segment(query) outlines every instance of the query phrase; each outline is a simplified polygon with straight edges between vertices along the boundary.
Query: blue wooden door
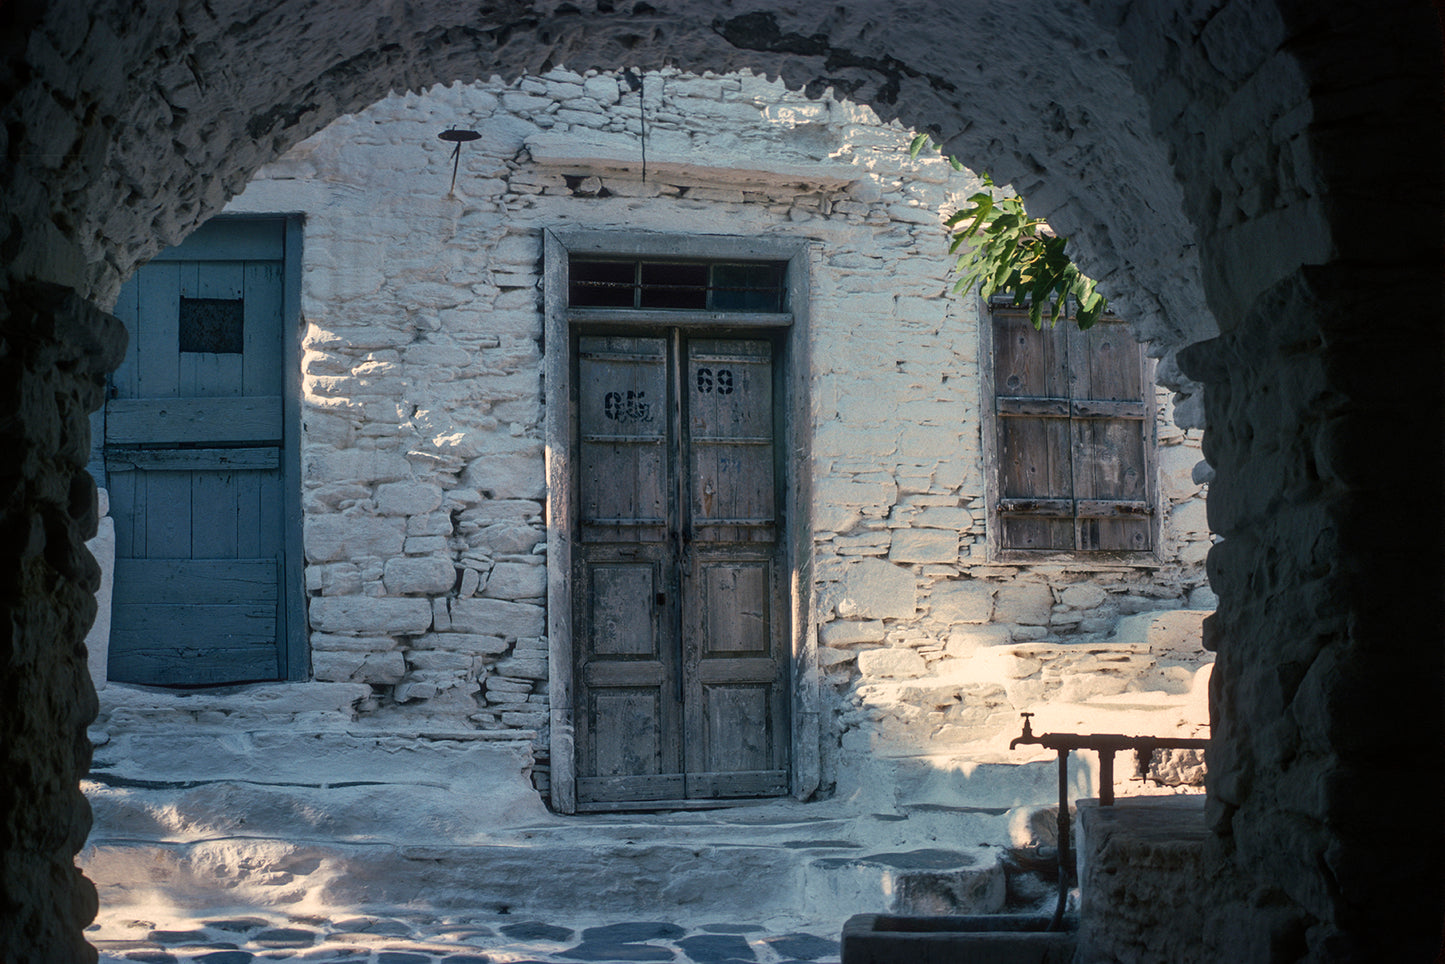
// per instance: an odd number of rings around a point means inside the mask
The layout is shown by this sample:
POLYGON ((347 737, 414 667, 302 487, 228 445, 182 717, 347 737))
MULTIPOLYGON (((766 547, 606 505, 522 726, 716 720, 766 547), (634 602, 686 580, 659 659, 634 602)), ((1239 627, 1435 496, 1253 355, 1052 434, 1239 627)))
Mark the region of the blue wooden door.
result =
POLYGON ((116 562, 108 677, 117 681, 161 685, 211 685, 287 678, 299 588, 288 564, 288 457, 286 344, 286 221, 221 219, 204 226, 184 242, 143 266, 124 286, 115 310, 131 335, 126 359, 115 373, 105 413, 105 465, 116 532, 116 562))

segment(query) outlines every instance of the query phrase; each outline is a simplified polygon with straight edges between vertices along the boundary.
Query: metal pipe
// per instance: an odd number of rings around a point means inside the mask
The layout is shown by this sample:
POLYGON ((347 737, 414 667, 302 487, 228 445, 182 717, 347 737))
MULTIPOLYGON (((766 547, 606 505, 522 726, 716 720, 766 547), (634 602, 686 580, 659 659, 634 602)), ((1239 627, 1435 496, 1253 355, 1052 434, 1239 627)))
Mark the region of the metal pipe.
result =
POLYGON ((1069 876, 1070 822, 1068 808, 1068 763, 1069 749, 1060 747, 1057 752, 1058 756, 1058 781, 1059 799, 1056 841, 1057 845, 1059 878, 1056 907, 1048 931, 1057 931, 1061 928, 1069 887, 1069 876))

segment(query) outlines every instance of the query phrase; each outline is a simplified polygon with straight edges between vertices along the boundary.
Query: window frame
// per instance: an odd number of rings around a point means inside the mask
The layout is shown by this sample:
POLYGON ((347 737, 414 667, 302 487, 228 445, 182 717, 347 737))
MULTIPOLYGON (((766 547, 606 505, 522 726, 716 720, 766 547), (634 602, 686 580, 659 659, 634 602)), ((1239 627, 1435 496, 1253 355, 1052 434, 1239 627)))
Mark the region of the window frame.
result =
MULTIPOLYGON (((1068 549, 1032 549, 1007 547, 1002 543, 1003 527, 1000 513, 1002 464, 999 455, 999 409, 995 373, 996 311, 1027 311, 1026 306, 1015 306, 1010 298, 990 301, 978 299, 980 326, 980 427, 985 481, 986 523, 986 562, 1004 564, 1060 564, 1098 568, 1156 568, 1163 564, 1161 540, 1164 509, 1159 499, 1157 422, 1159 411, 1155 378, 1157 363, 1145 353, 1143 344, 1130 337, 1140 354, 1142 402, 1144 406, 1143 470, 1150 540, 1149 550, 1078 549, 1078 517, 1074 482, 1070 479, 1071 501, 1075 501, 1075 546, 1068 549)), ((1127 324, 1113 316, 1107 316, 1096 324, 1127 324)), ((1073 315, 1061 316, 1057 324, 1073 326, 1073 315)))

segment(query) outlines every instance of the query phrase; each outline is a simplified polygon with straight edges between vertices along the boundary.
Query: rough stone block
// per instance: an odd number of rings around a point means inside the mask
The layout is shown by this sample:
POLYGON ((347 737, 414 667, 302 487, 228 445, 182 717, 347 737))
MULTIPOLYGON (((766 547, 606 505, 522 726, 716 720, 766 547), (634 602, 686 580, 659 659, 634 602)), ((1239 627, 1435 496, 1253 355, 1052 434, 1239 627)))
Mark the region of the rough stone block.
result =
POLYGON ((1029 657, 1012 654, 1007 654, 1002 661, 1001 668, 1004 675, 1010 679, 1022 679, 1032 676, 1040 671, 1043 665, 1040 660, 1029 657))
POLYGON ((414 650, 406 653, 406 662, 412 669, 420 671, 458 673, 468 675, 475 673, 480 662, 479 658, 473 655, 436 650, 414 650))
POLYGON ((306 556, 309 562, 351 561, 363 556, 391 557, 400 554, 405 540, 405 522, 401 519, 364 516, 354 517, 334 514, 307 517, 305 524, 304 539, 306 556))
POLYGON ((1177 535, 1188 535, 1205 536, 1210 532, 1205 500, 1192 499, 1172 507, 1168 519, 1168 529, 1177 535))
POLYGON ((527 553, 544 537, 543 533, 530 525, 510 522, 501 522, 482 527, 468 541, 469 545, 476 547, 483 547, 498 555, 527 553))
POLYGON ((318 591, 325 595, 352 595, 361 593, 362 583, 360 568, 349 562, 312 565, 306 567, 306 581, 308 591, 318 591))
POLYGON ((442 504, 443 492, 440 486, 430 483, 404 481, 382 484, 377 487, 375 498, 378 512, 383 515, 421 515, 432 512, 442 504))
POLYGON ((310 635, 310 643, 313 653, 319 651, 347 651, 367 653, 381 653, 395 648, 396 642, 393 638, 382 636, 361 636, 337 635, 317 632, 310 635))
POLYGON ((537 659, 508 658, 499 661, 496 666, 496 671, 500 674, 532 680, 542 680, 548 678, 548 665, 545 659, 537 659))
POLYGON ((1092 609, 1103 603, 1107 595, 1106 591, 1098 586, 1086 583, 1073 585, 1063 589, 1060 595, 1060 602, 1067 607, 1074 609, 1092 609))
POLYGON ((936 584, 928 598, 933 619, 949 624, 968 623, 987 623, 993 615, 993 584, 974 580, 955 580, 936 584))
POLYGON ((870 617, 876 619, 892 619, 913 618, 917 608, 917 584, 913 573, 908 570, 877 559, 862 559, 847 566, 840 580, 837 610, 840 616, 870 617))
POLYGON ((545 474, 541 443, 530 439, 531 443, 527 451, 502 453, 479 458, 467 469, 464 478, 468 485, 499 499, 541 499, 545 497, 545 474))
POLYGON ((874 677, 889 678, 914 678, 924 675, 927 671, 926 661, 915 651, 910 649, 882 648, 862 651, 857 654, 857 661, 860 673, 865 679, 874 677))
POLYGON ((869 621, 837 620, 819 626, 820 641, 823 645, 835 647, 864 642, 881 642, 887 634, 882 621, 869 621))
POLYGON ((323 450, 307 459, 305 476, 308 481, 317 481, 329 483, 356 482, 374 484, 411 478, 411 467, 405 457, 395 453, 368 449, 346 449, 342 450, 323 450))
POLYGON ((331 651, 313 650, 312 655, 313 676, 319 681, 340 682, 359 682, 381 684, 392 684, 402 679, 406 670, 405 661, 401 652, 365 653, 350 651, 331 651))
POLYGON ((957 532, 943 529, 927 529, 909 530, 902 529, 894 531, 889 557, 892 561, 906 563, 941 563, 956 562, 959 554, 959 541, 957 532))
POLYGON ((403 545, 403 551, 410 555, 421 555, 445 552, 447 548, 447 539, 443 536, 410 536, 405 539, 403 545))
POLYGON ((432 632, 421 636, 414 641, 412 650, 425 649, 445 650, 476 655, 492 655, 506 652, 508 645, 506 640, 499 636, 465 632, 432 632))
POLYGON ((438 594, 450 591, 456 580, 456 570, 450 558, 442 556, 427 556, 423 557, 399 557, 388 560, 384 565, 383 579, 387 592, 392 595, 427 594, 438 594))
POLYGON ((1097 697, 1113 695, 1124 692, 1128 687, 1128 680, 1120 675, 1096 673, 1076 673, 1068 675, 1064 679, 1057 698, 1066 702, 1084 702, 1097 697))
POLYGON ((1052 592, 1046 584, 1015 584, 999 586, 995 596, 994 621, 1001 623, 1014 623, 1023 626, 1045 626, 1049 623, 1053 602, 1052 592))
POLYGON ((1153 653, 1176 653, 1192 655, 1202 654, 1202 621, 1210 614, 1209 610, 1180 609, 1141 613, 1121 618, 1116 626, 1114 640, 1121 642, 1146 644, 1153 653))
POLYGON ((457 631, 509 638, 528 636, 541 636, 545 631, 545 610, 538 605, 480 597, 457 599, 452 604, 452 625, 457 631))
POLYGON ((945 646, 946 656, 959 658, 970 656, 981 648, 997 646, 1010 642, 1012 635, 1008 627, 998 626, 979 626, 950 633, 945 646))
POLYGON ((373 635, 416 635, 426 632, 432 624, 432 610, 429 600, 418 598, 380 598, 360 596, 323 597, 310 600, 309 613, 312 629, 327 633, 351 633, 373 635))
POLYGON ((486 596, 494 598, 511 600, 520 599, 540 598, 546 594, 547 576, 545 565, 508 562, 498 562, 492 569, 484 590, 486 596))

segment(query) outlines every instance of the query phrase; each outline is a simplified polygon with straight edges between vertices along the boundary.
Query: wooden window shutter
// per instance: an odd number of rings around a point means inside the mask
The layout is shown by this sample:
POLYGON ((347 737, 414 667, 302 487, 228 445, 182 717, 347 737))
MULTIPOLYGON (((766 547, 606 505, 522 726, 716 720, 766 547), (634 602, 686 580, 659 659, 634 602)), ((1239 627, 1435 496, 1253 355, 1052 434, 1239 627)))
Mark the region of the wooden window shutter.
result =
POLYGON ((1151 547, 1151 523, 1148 496, 1148 418, 1141 349, 1123 323, 1101 323, 1084 332, 1070 326, 1068 337, 1070 388, 1071 457, 1078 524, 1077 549, 1087 551, 1148 551, 1151 547))
POLYGON ((998 515, 1003 549, 1070 549, 1074 548, 1073 466, 1069 411, 1068 347, 1066 341, 1034 330, 1026 311, 995 311, 994 366, 998 469, 998 515))
POLYGON ((1034 330, 1025 310, 997 306, 992 313, 996 478, 995 518, 1001 550, 1104 551, 1148 551, 1153 547, 1149 478, 1151 461, 1149 389, 1142 352, 1124 324, 1103 322, 1084 332, 1063 320, 1057 330, 1034 330))

